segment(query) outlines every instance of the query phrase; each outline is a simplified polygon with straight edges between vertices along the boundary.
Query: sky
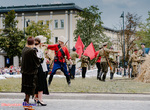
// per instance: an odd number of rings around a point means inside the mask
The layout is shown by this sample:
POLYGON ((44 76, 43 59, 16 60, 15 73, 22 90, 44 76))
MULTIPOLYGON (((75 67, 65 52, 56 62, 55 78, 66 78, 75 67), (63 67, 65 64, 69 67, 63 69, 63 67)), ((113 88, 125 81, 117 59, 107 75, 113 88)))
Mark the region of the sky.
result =
POLYGON ((102 12, 101 16, 102 18, 103 24, 104 22, 103 26, 113 29, 115 29, 119 30, 121 28, 122 18, 120 18, 121 15, 124 10, 125 15, 129 12, 133 14, 138 14, 138 16, 142 16, 141 21, 144 22, 148 16, 148 11, 150 11, 150 0, 0 0, 0 6, 8 6, 29 5, 43 4, 56 3, 74 3, 80 7, 83 8, 88 7, 92 5, 97 5, 99 9, 100 12, 102 12))

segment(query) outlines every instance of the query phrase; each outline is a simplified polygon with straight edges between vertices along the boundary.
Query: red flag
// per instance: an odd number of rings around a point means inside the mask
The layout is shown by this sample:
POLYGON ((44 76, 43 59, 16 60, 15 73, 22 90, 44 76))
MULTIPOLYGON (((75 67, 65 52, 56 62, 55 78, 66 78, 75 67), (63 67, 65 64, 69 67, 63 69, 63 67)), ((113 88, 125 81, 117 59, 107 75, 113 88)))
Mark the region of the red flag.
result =
POLYGON ((79 35, 77 41, 75 45, 76 51, 79 56, 79 58, 80 58, 82 54, 84 49, 84 45, 80 37, 79 35))
POLYGON ((85 49, 87 50, 85 50, 83 55, 90 57, 91 61, 94 57, 95 59, 95 51, 92 41, 91 44, 85 49))

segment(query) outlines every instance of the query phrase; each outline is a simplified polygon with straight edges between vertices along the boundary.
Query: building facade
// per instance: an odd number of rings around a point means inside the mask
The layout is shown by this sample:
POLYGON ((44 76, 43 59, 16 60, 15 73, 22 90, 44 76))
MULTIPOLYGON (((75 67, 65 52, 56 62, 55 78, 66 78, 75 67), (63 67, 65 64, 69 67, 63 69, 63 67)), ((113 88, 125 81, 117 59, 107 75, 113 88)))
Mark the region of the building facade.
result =
MULTIPOLYGON (((77 23, 76 19, 77 12, 82 11, 82 8, 81 8, 73 3, 68 3, 64 4, 52 4, 34 5, 17 6, 1 7, 0 8, 0 29, 3 29, 4 27, 2 20, 3 22, 4 17, 4 13, 6 13, 11 10, 14 10, 16 13, 16 18, 14 19, 18 20, 18 22, 17 27, 22 30, 24 30, 25 27, 27 27, 28 23, 27 21, 33 21, 37 22, 40 20, 44 21, 43 22, 43 24, 47 24, 52 33, 51 33, 53 37, 51 38, 51 42, 56 43, 58 39, 58 37, 62 35, 66 37, 66 40, 69 40, 68 44, 68 48, 71 49, 75 46, 74 37, 73 33, 76 28, 76 23, 77 23)), ((106 30, 105 33, 107 35, 112 37, 113 40, 117 39, 116 35, 114 33, 116 33, 116 31, 111 30, 107 28, 103 28, 106 30), (116 36, 111 36, 113 35, 115 35, 116 36), (111 33, 112 31, 113 33, 111 33)), ((0 67, 2 67, 6 66, 6 62, 7 58, 5 58, 7 55, 1 52, 0 59, 1 64, 0 67)), ((13 64, 14 65, 18 66, 20 64, 16 62, 20 61, 19 60, 18 57, 14 57, 13 64)), ((116 49, 117 49, 116 45, 115 48, 116 49)), ((117 45, 116 43, 113 44, 117 45)))

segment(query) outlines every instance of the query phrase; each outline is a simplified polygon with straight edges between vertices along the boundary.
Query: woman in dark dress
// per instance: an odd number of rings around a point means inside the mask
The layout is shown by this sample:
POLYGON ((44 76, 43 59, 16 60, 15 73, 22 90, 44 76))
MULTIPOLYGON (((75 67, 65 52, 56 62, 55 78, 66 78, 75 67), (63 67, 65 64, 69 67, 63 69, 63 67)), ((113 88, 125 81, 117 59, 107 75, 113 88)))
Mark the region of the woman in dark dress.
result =
POLYGON ((28 104, 29 102, 30 95, 34 96, 32 95, 34 95, 36 86, 37 80, 38 67, 40 66, 39 58, 37 57, 36 50, 32 48, 34 48, 34 39, 33 37, 29 37, 27 40, 27 44, 22 51, 22 61, 21 65, 22 81, 22 85, 21 92, 24 92, 25 93, 25 97, 24 102, 25 100, 28 104))
POLYGON ((34 99, 36 103, 37 101, 37 103, 43 105, 41 106, 46 106, 46 103, 45 105, 42 99, 42 94, 47 94, 47 95, 49 94, 48 89, 46 77, 46 71, 48 71, 46 63, 46 60, 43 50, 42 51, 40 44, 41 46, 41 39, 39 38, 35 38, 35 44, 38 51, 37 54, 38 58, 43 59, 43 61, 40 65, 38 69, 38 73, 37 76, 38 77, 37 86, 35 91, 35 95, 34 99))

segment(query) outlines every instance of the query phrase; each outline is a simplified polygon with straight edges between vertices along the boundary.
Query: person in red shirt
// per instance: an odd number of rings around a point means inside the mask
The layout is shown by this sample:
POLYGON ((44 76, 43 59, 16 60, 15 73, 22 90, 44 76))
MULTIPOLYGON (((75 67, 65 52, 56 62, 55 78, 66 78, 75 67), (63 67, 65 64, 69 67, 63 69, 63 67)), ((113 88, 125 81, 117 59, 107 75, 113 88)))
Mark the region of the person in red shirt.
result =
MULTIPOLYGON (((97 81, 98 79, 101 80, 101 65, 100 67, 101 55, 96 62, 97 70, 98 68, 97 75, 97 81)), ((95 54, 95 58, 96 58, 99 52, 100 51, 96 51, 95 54)), ((100 49, 103 47, 100 45, 99 48, 100 49)))
POLYGON ((66 46, 65 48, 65 43, 64 45, 65 40, 64 36, 60 36, 58 39, 58 44, 50 45, 44 45, 42 46, 47 46, 48 49, 53 50, 55 51, 55 55, 53 68, 49 78, 48 84, 50 85, 52 81, 53 77, 58 69, 62 69, 61 70, 64 74, 66 77, 66 79, 69 86, 71 84, 70 79, 70 74, 67 70, 67 64, 66 66, 65 55, 66 57, 70 62, 71 65, 72 63, 71 58, 68 50, 66 46))

